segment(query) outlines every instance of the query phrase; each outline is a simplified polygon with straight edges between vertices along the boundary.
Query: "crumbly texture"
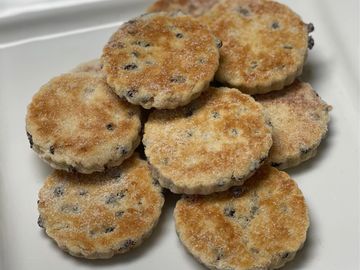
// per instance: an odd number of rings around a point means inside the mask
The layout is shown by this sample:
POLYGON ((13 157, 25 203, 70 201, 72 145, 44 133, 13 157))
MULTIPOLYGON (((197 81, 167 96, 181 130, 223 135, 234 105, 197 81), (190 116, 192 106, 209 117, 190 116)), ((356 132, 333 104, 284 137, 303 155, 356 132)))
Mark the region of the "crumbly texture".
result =
POLYGON ((186 14, 196 17, 203 15, 206 11, 210 10, 210 9, 214 4, 218 2, 218 0, 157 0, 157 1, 147 8, 147 12, 157 12, 162 11, 169 12, 180 11, 186 14))
POLYGON ((289 261, 293 259, 296 253, 304 245, 309 224, 308 210, 302 194, 296 184, 287 174, 269 166, 265 165, 256 172, 254 176, 247 181, 243 187, 236 187, 222 193, 218 193, 207 196, 188 196, 178 201, 175 208, 174 215, 177 233, 181 241, 192 255, 210 269, 225 270, 225 269, 246 270, 262 269, 267 270, 279 268, 289 261))
POLYGON ((105 46, 101 60, 103 64, 103 69, 106 74, 108 83, 120 97, 124 97, 131 103, 140 105, 147 109, 154 107, 160 109, 172 109, 187 104, 192 100, 199 96, 202 91, 206 90, 218 67, 219 61, 219 50, 220 42, 213 36, 208 27, 201 24, 193 18, 180 13, 149 13, 123 24, 118 31, 114 33, 107 45, 105 46))
POLYGON ((89 73, 95 75, 104 76, 104 74, 102 71, 102 65, 100 61, 100 59, 94 59, 80 64, 70 71, 74 73, 83 72, 89 73))
POLYGON ((97 171, 102 171, 107 167, 119 166, 126 158, 130 157, 140 141, 141 124, 140 119, 140 108, 120 99, 110 90, 104 78, 87 73, 73 73, 62 75, 53 79, 42 87, 34 96, 28 108, 26 119, 26 129, 30 145, 34 151, 54 168, 73 172, 90 173, 97 171))
POLYGON ((144 128, 143 143, 145 147, 145 154, 153 168, 153 172, 163 187, 170 189, 173 193, 198 194, 207 194, 225 190, 234 185, 241 185, 265 160, 272 144, 271 129, 266 121, 262 106, 251 97, 235 89, 223 88, 211 88, 198 99, 186 106, 175 110, 160 110, 152 112, 144 128))
POLYGON ((293 84, 282 90, 262 95, 258 95, 254 97, 258 102, 262 104, 273 126, 273 145, 270 151, 269 160, 273 166, 283 169, 295 166, 306 160, 316 155, 317 149, 322 140, 326 135, 328 128, 330 106, 325 103, 312 88, 310 84, 296 80, 293 84))
POLYGON ((216 75, 217 80, 230 86, 239 88, 243 92, 250 94, 265 93, 274 90, 280 90, 286 85, 291 84, 301 72, 307 55, 308 46, 308 25, 302 22, 301 18, 286 6, 276 2, 263 0, 223 0, 218 3, 199 20, 208 24, 216 36, 222 40, 223 46, 220 51, 220 65, 216 75))
POLYGON ((109 169, 105 172, 86 175, 61 171, 55 171, 48 177, 39 193, 38 209, 40 214, 38 222, 40 226, 44 228, 47 235, 55 241, 59 247, 73 256, 90 259, 107 258, 119 253, 124 253, 141 244, 144 239, 149 236, 158 221, 164 201, 160 186, 153 178, 146 162, 134 155, 119 167, 109 169))

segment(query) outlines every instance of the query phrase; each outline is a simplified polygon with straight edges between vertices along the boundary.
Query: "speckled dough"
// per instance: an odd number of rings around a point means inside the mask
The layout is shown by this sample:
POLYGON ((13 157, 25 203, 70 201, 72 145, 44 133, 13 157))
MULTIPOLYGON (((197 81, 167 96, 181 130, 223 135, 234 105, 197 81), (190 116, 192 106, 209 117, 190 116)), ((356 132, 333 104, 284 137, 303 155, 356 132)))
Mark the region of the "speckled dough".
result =
POLYGON ((164 13, 151 13, 137 18, 126 23, 113 35, 103 51, 102 59, 103 69, 106 74, 108 83, 120 97, 125 97, 130 103, 139 104, 145 108, 172 109, 186 104, 200 95, 202 91, 206 90, 218 67, 219 61, 219 47, 221 43, 213 36, 207 26, 202 25, 192 17, 177 13, 170 14, 164 13))
POLYGON ((72 73, 62 75, 53 79, 42 87, 34 96, 28 108, 26 119, 26 129, 30 145, 39 156, 53 167, 59 169, 84 173, 91 173, 95 171, 102 171, 107 167, 119 166, 123 161, 130 156, 139 143, 141 126, 140 117, 140 108, 118 98, 109 88, 104 78, 87 73, 72 73))
POLYGON ((102 65, 99 59, 94 59, 80 64, 70 71, 74 73, 83 72, 89 73, 95 75, 104 76, 104 74, 102 71, 102 65))
POLYGON ((174 215, 177 233, 181 241, 192 255, 210 269, 223 270, 227 269, 240 270, 267 270, 279 268, 294 258, 296 253, 304 245, 309 224, 308 210, 302 194, 296 184, 287 174, 269 166, 265 165, 261 168, 241 187, 235 187, 225 192, 213 194, 208 196, 188 196, 178 201, 175 208, 174 215))
POLYGON ((267 123, 264 115, 262 106, 251 97, 240 92, 236 89, 222 88, 211 88, 198 99, 186 106, 175 110, 160 110, 152 112, 144 128, 143 143, 145 147, 145 153, 153 169, 153 173, 163 187, 170 189, 173 193, 200 194, 207 194, 225 190, 232 186, 241 185, 265 160, 272 144, 271 129, 267 123))
POLYGON ((208 24, 216 36, 222 40, 223 46, 220 51, 220 65, 216 75, 217 80, 228 85, 239 88, 242 92, 250 94, 264 93, 274 90, 280 90, 286 85, 291 84, 301 72, 306 58, 308 47, 313 47, 313 39, 307 36, 313 28, 302 22, 301 18, 286 6, 276 2, 263 0, 223 0, 218 3, 199 20, 208 24))
POLYGON ((186 14, 188 14, 192 16, 197 17, 202 15, 211 8, 214 4, 218 2, 218 0, 157 0, 157 1, 147 8, 147 12, 157 12, 162 11, 171 12, 180 11, 186 14))
POLYGON ((73 256, 82 257, 89 259, 108 258, 118 253, 124 253, 141 244, 144 239, 149 236, 158 221, 164 201, 160 186, 151 176, 147 163, 135 155, 118 167, 110 169, 105 172, 86 175, 56 171, 49 176, 41 189, 39 193, 38 209, 40 214, 38 222, 40 226, 44 228, 47 235, 57 242, 59 247, 73 256))
POLYGON ((322 140, 326 135, 328 128, 330 106, 325 103, 312 88, 310 84, 296 80, 294 83, 283 90, 270 93, 263 95, 258 95, 253 98, 262 104, 273 126, 273 145, 270 151, 269 159, 273 166, 283 169, 295 166, 306 160, 316 155, 317 149, 322 140))

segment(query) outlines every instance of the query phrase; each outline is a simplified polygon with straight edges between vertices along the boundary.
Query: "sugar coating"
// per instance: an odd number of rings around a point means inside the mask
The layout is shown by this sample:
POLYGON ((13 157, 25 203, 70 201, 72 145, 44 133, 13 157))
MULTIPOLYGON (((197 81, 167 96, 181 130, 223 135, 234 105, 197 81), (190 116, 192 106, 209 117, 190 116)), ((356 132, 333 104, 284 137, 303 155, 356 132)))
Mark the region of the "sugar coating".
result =
POLYGON ((79 73, 77 72, 84 72, 89 73, 95 75, 104 76, 103 72, 102 71, 102 64, 100 61, 100 59, 94 59, 80 64, 78 65, 73 69, 69 72, 79 73))
POLYGON ((119 167, 113 168, 105 172, 86 175, 61 171, 55 171, 48 177, 39 193, 38 209, 40 214, 39 223, 45 230, 46 234, 56 242, 60 248, 74 256, 90 259, 107 258, 119 253, 124 253, 141 244, 144 239, 150 235, 159 218, 164 201, 160 186, 153 178, 146 162, 134 155, 119 167))
POLYGON ((272 164, 278 168, 283 169, 295 166, 306 160, 316 155, 317 149, 328 130, 328 124, 330 119, 329 114, 331 107, 325 103, 313 89, 310 84, 296 80, 293 84, 280 91, 254 96, 257 101, 262 104, 273 126, 273 145, 270 151, 269 160, 272 164))
POLYGON ((161 185, 175 193, 198 194, 205 194, 225 190, 234 185, 242 185, 247 178, 265 161, 272 143, 271 130, 264 115, 262 106, 251 97, 235 89, 223 88, 209 88, 201 97, 184 107, 173 110, 158 110, 151 113, 147 122, 145 123, 143 141, 146 156, 153 169, 153 173, 158 179, 161 185))
POLYGON ((114 33, 105 47, 101 59, 108 83, 120 97, 124 97, 131 103, 138 104, 145 108, 172 109, 186 104, 200 95, 202 91, 206 90, 218 67, 219 61, 219 41, 213 36, 208 27, 201 24, 193 18, 180 13, 169 14, 165 13, 151 13, 137 18, 124 24, 114 33))
POLYGON ((186 14, 188 14, 192 16, 197 17, 202 15, 211 8, 214 4, 218 2, 218 0, 157 0, 157 1, 147 8, 147 12, 157 12, 162 11, 171 12, 180 11, 186 14))
POLYGON ((130 156, 139 143, 141 126, 140 117, 140 108, 120 99, 110 89, 103 77, 81 72, 61 75, 53 79, 42 87, 34 96, 28 108, 26 119, 26 129, 31 148, 43 159, 56 169, 86 173, 91 173, 95 171, 102 171, 107 167, 119 166, 124 160, 130 156))
POLYGON ((230 86, 239 88, 241 91, 249 94, 264 93, 274 90, 280 90, 286 85, 291 84, 301 72, 307 55, 308 41, 308 25, 302 22, 301 18, 286 6, 276 2, 261 0, 222 0, 198 20, 207 23, 216 36, 222 40, 223 46, 220 51, 220 65, 216 75, 217 80, 230 86))
POLYGON ((186 196, 177 202, 174 212, 176 228, 180 240, 194 257, 210 269, 230 269, 237 270, 274 269, 278 268, 294 258, 296 253, 304 245, 309 224, 308 210, 303 196, 296 184, 287 174, 265 164, 241 187, 235 187, 227 191, 206 196, 186 196))

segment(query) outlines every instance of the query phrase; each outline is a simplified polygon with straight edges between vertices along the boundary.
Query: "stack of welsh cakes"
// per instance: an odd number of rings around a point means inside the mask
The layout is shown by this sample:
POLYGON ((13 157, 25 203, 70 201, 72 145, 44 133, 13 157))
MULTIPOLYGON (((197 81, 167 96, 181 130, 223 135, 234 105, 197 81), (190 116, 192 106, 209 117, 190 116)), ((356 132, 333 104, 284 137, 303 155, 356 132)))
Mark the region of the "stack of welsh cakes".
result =
POLYGON ((177 202, 174 213, 177 234, 181 242, 193 256, 210 269, 272 269, 280 267, 293 258, 304 243, 309 225, 308 209, 301 191, 288 174, 280 170, 295 166, 315 156, 318 147, 327 132, 330 108, 307 83, 296 79, 301 75, 308 51, 315 44, 309 33, 314 30, 314 25, 303 23, 300 17, 287 7, 279 3, 265 0, 159 0, 148 8, 148 12, 123 24, 109 39, 99 59, 82 64, 69 72, 52 79, 35 94, 28 108, 26 119, 26 129, 31 148, 55 170, 46 180, 39 193, 39 225, 60 247, 71 255, 90 259, 109 258, 118 253, 124 253, 141 244, 151 233, 159 219, 164 201, 163 189, 183 195, 177 202))

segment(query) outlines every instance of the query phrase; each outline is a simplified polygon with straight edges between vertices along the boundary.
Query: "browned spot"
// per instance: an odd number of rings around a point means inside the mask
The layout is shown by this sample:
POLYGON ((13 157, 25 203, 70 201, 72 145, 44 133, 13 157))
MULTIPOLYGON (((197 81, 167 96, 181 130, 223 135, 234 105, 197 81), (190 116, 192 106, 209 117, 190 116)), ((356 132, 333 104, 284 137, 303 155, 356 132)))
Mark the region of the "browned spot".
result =
MULTIPOLYGON (((189 16, 180 15, 173 17, 160 13, 138 18, 136 22, 137 34, 128 36, 127 28, 135 26, 126 24, 114 33, 109 42, 103 49, 102 61, 104 62, 104 71, 107 75, 108 82, 120 96, 124 96, 126 89, 136 88, 139 96, 153 96, 156 103, 162 97, 162 102, 171 103, 171 99, 175 99, 191 97, 193 91, 201 91, 205 89, 194 89, 195 85, 200 81, 208 82, 212 79, 217 68, 219 59, 219 53, 215 43, 215 38, 208 28, 189 16), (128 45, 123 48, 113 48, 111 45, 114 40, 121 40, 128 45), (199 57, 205 57, 207 66, 198 62, 199 57), (135 60, 130 54, 135 50, 140 54, 135 60), (182 38, 177 38, 177 33, 182 33, 182 38), (126 69, 118 67, 130 67, 126 69), (173 83, 178 81, 182 83, 173 83)), ((136 103, 136 98, 129 101, 136 103)))
POLYGON ((136 155, 123 163, 119 169, 122 173, 122 181, 116 181, 110 174, 102 173, 95 173, 90 175, 76 174, 71 174, 61 171, 55 171, 46 181, 39 194, 39 210, 46 223, 46 233, 61 245, 72 251, 80 247, 81 254, 87 256, 112 250, 116 253, 121 243, 129 239, 140 240, 151 228, 160 215, 163 199, 160 188, 153 185, 151 174, 146 162, 141 160, 136 155), (105 203, 106 196, 115 190, 124 190, 128 190, 125 197, 115 204, 109 205, 105 203), (73 205, 75 201, 80 211, 75 215, 64 212, 59 212, 59 205, 68 203, 73 205), (64 185, 67 192, 59 199, 53 199, 49 192, 60 183, 64 185), (87 198, 78 197, 79 188, 88 190, 87 198), (120 210, 122 213, 121 218, 115 216, 120 210), (144 202, 140 206, 136 203, 140 199, 144 202))
POLYGON ((140 128, 140 122, 139 117, 129 119, 126 114, 130 107, 139 116, 139 109, 119 99, 109 88, 102 77, 98 77, 87 73, 75 73, 71 74, 66 74, 55 78, 41 88, 39 92, 35 95, 31 103, 28 108, 27 119, 27 126, 39 146, 44 147, 41 143, 50 143, 56 146, 55 154, 64 154, 75 159, 85 158, 88 156, 100 155, 99 151, 103 151, 102 147, 106 144, 117 144, 123 141, 130 142, 135 139, 140 128), (106 127, 109 122, 118 128, 109 133, 106 127))
POLYGON ((286 174, 268 166, 264 166, 252 177, 245 183, 241 196, 234 197, 232 190, 205 196, 192 196, 178 201, 174 213, 177 231, 181 240, 191 253, 195 255, 207 266, 211 265, 215 260, 212 250, 221 250, 221 264, 223 268, 240 269, 252 269, 259 267, 266 269, 270 266, 276 266, 276 256, 290 251, 297 251, 302 245, 305 240, 309 222, 307 208, 303 196, 293 180, 286 174), (251 216, 251 204, 256 193, 259 209, 256 215, 251 216), (236 214, 231 219, 224 214, 223 209, 229 205, 232 207, 236 214), (240 217, 252 216, 244 227, 240 217), (286 205, 289 211, 283 213, 281 205, 286 205), (270 196, 268 190, 272 191, 270 196))
POLYGON ((228 0, 222 2, 217 5, 202 17, 201 21, 208 24, 218 38, 222 40, 224 45, 220 51, 220 66, 216 76, 218 80, 227 82, 231 85, 238 87, 243 87, 243 91, 260 87, 269 87, 273 81, 283 81, 291 74, 297 71, 303 64, 307 50, 307 26, 301 20, 301 18, 285 6, 279 3, 271 1, 255 0, 228 0), (249 12, 246 16, 239 16, 239 8, 249 12), (282 26, 274 31, 270 26, 275 22, 282 26), (258 64, 256 69, 251 68, 251 63, 255 59, 258 64), (290 41, 292 45, 291 50, 284 49, 284 45, 288 44, 290 41))
POLYGON ((274 128, 273 131, 273 145, 270 156, 270 160, 275 163, 283 163, 292 158, 298 158, 301 149, 313 149, 317 147, 321 140, 325 135, 327 131, 327 126, 329 119, 328 111, 326 110, 329 106, 324 102, 321 99, 309 84, 296 80, 293 84, 280 91, 272 92, 267 94, 255 96, 255 99, 262 104, 266 111, 274 128))
POLYGON ((268 155, 267 154, 271 145, 271 132, 265 124, 265 118, 262 111, 262 107, 250 97, 235 89, 221 88, 211 88, 198 99, 184 107, 173 110, 165 111, 158 110, 150 114, 148 121, 145 125, 144 141, 146 145, 145 152, 151 164, 160 172, 162 176, 170 179, 175 186, 184 186, 190 188, 199 184, 207 187, 215 185, 219 179, 225 178, 225 181, 230 181, 233 174, 237 177, 246 177, 253 163, 268 155), (221 121, 209 120, 209 116, 216 112, 221 117, 221 121), (187 136, 183 136, 184 130, 190 130, 195 128, 190 141, 187 136), (192 110, 191 117, 186 117, 186 111, 192 110), (236 128, 237 136, 233 136, 230 131, 236 128), (165 166, 161 161, 166 157, 168 162, 165 166), (171 148, 171 155, 168 154, 171 148))

